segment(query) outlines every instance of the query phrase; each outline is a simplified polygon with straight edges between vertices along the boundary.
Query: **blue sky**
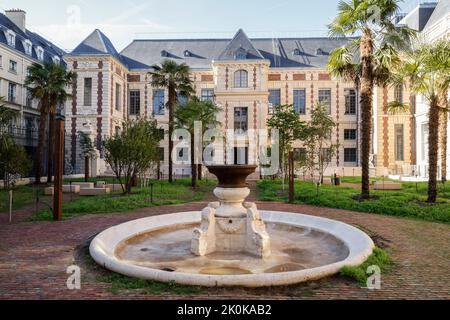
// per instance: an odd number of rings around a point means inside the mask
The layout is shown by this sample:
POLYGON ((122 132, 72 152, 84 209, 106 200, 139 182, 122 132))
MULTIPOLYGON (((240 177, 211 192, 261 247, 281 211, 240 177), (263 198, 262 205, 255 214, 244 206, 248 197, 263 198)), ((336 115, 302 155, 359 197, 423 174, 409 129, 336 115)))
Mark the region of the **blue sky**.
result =
MULTIPOLYGON (((151 38, 162 38, 231 37, 241 27, 252 37, 322 36, 326 35, 326 26, 335 15, 338 0, 220 0, 113 0, 58 0, 3 0, 0 4, 0 9, 20 8, 27 11, 27 27, 45 36, 63 48, 69 50, 73 48, 96 28, 101 29, 111 39, 119 51, 134 39, 151 38)), ((405 2, 413 2, 418 0, 408 0, 405 2)))

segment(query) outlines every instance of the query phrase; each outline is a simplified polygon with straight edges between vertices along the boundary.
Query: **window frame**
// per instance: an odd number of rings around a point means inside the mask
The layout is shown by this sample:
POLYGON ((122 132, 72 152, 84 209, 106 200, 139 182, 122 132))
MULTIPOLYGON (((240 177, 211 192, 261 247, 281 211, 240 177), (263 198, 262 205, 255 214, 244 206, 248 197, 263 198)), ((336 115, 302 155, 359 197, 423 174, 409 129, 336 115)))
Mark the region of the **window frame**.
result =
POLYGON ((306 89, 302 88, 298 88, 300 89, 294 89, 293 92, 293 101, 294 111, 299 114, 302 115, 306 115, 306 89), (302 109, 301 105, 297 107, 296 102, 298 102, 297 99, 299 99, 298 93, 299 93, 301 92, 303 93, 303 97, 302 101, 303 103, 303 107, 302 109))
POLYGON ((155 89, 154 91, 153 89, 152 100, 152 111, 153 115, 162 116, 166 115, 165 114, 165 90, 161 89, 155 89), (158 106, 158 112, 156 112, 156 107, 155 103, 157 102, 156 98, 158 98, 159 105, 158 106), (162 102, 161 100, 162 97, 162 102))
POLYGON ((394 127, 394 145, 395 161, 399 161, 400 162, 405 161, 405 137, 404 124, 395 124, 394 127), (401 134, 399 134, 399 129, 401 130, 401 134), (399 138, 401 138, 401 142, 400 143, 399 138))
POLYGON ((15 61, 11 59, 9 61, 9 72, 17 73, 17 69, 18 65, 17 61, 15 61))
POLYGON ((85 77, 83 81, 83 105, 86 106, 92 106, 92 92, 93 78, 91 77, 85 77), (88 86, 87 87, 87 83, 88 81, 90 85, 88 86))
POLYGON ((355 129, 344 129, 344 140, 347 141, 353 141, 357 140, 357 130, 355 129), (352 133, 350 136, 350 132, 354 132, 354 136, 352 133))
POLYGON ((249 108, 247 107, 235 107, 233 111, 234 111, 233 115, 234 125, 234 129, 235 133, 238 133, 243 134, 247 132, 249 128, 249 122, 248 124, 249 116, 249 108), (242 115, 242 111, 246 110, 246 115, 244 116, 242 115), (237 115, 238 110, 240 113, 238 117, 237 115), (243 121, 244 117, 245 117, 246 121, 243 121))
POLYGON ((117 83, 115 83, 115 111, 121 111, 121 96, 122 88, 121 84, 117 83))
POLYGON ((248 88, 248 71, 243 69, 240 69, 234 72, 234 88, 248 88))
POLYGON ((17 84, 12 82, 9 82, 8 85, 8 102, 16 104, 17 102, 17 84))
POLYGON ((215 90, 213 89, 208 88, 205 88, 201 89, 201 100, 205 102, 207 101, 214 102, 215 100, 215 90), (208 94, 204 94, 207 92, 208 92, 208 94), (212 91, 212 95, 211 93, 212 91))
POLYGON ((349 88, 344 90, 345 102, 345 115, 356 115, 357 111, 357 97, 356 90, 354 89, 349 88))
POLYGON ((331 115, 332 113, 332 90, 328 88, 323 88, 318 90, 318 102, 322 104, 323 103, 326 101, 328 101, 328 115, 331 115), (327 99, 329 96, 329 99, 325 100, 323 100, 324 96, 324 92, 328 93, 327 94, 327 99))
POLYGON ((129 115, 132 116, 136 116, 140 115, 141 109, 141 93, 140 89, 131 89, 129 92, 129 115))
MULTIPOLYGON (((356 148, 344 148, 344 163, 357 163, 358 159, 357 150, 356 148), (350 154, 349 153, 350 151, 354 152, 354 160, 353 157, 350 161, 349 158, 350 154)), ((353 156, 353 154, 351 154, 352 156, 353 156)))

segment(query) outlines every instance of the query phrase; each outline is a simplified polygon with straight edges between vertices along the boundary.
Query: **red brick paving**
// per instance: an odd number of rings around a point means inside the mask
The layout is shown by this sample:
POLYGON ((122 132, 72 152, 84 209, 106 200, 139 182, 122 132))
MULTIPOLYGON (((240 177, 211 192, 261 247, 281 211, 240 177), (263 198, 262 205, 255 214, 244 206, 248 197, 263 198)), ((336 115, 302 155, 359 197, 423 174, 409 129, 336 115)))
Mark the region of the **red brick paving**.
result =
MULTIPOLYGON (((238 288, 230 289, 205 289, 205 293, 195 296, 189 296, 190 299, 207 299, 211 297, 225 299, 235 298, 250 299, 290 299, 294 298, 313 299, 450 299, 450 225, 404 219, 386 216, 307 206, 272 203, 257 203, 260 209, 302 213, 331 218, 362 227, 381 238, 388 244, 395 266, 388 274, 384 274, 382 280, 382 289, 374 291, 359 287, 356 283, 338 276, 316 282, 285 288, 270 288, 262 290, 254 290, 238 288)), ((199 210, 204 207, 205 203, 192 203, 178 206, 152 207, 139 210, 126 214, 92 215, 84 216, 61 222, 16 222, 12 224, 5 223, 4 219, 0 219, 0 299, 160 299, 161 295, 150 295, 134 291, 115 294, 108 291, 110 284, 98 282, 89 270, 82 270, 84 277, 81 291, 69 291, 66 287, 66 268, 75 262, 75 257, 78 253, 77 247, 85 243, 94 235, 111 226, 131 220, 154 215, 195 210, 199 210)), ((164 295, 165 299, 186 298, 172 295, 164 295)), ((19 217, 26 217, 26 210, 22 210, 19 217)))

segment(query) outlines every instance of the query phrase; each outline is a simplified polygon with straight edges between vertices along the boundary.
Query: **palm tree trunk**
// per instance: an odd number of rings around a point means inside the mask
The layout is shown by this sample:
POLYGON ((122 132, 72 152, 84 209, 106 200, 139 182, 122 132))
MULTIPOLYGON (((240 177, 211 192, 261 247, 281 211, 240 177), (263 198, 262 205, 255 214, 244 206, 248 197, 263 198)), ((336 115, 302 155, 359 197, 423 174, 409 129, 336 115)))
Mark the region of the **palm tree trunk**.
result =
POLYGON ((441 159, 441 178, 443 184, 447 181, 447 155, 448 147, 447 149, 448 141, 448 113, 445 108, 446 108, 448 102, 447 99, 447 92, 441 95, 439 103, 441 108, 441 116, 440 131, 441 159))
MULTIPOLYGON (((41 113, 39 123, 38 144, 36 152, 35 163, 35 184, 40 184, 41 182, 42 170, 43 154, 45 142, 46 122, 48 116, 47 112, 43 111, 41 111, 41 113)), ((40 109, 45 110, 46 108, 47 107, 43 107, 40 109)))
POLYGON ((203 168, 202 164, 198 164, 198 169, 197 167, 198 173, 198 180, 201 181, 203 180, 203 174, 202 172, 203 168))
POLYGON ((90 158, 87 156, 85 156, 85 182, 89 182, 88 181, 90 177, 90 158))
POLYGON ((361 197, 367 200, 370 196, 370 174, 369 170, 370 166, 371 140, 372 126, 372 118, 373 82, 372 65, 373 43, 370 31, 366 31, 361 38, 360 48, 362 65, 361 90, 361 150, 362 180, 362 187, 361 185, 362 192, 361 197))
POLYGON ((50 111, 49 116, 49 132, 48 136, 47 163, 47 183, 52 183, 53 179, 53 168, 54 150, 53 145, 54 147, 55 137, 55 130, 56 126, 55 119, 55 113, 50 111))
POLYGON ((192 181, 191 185, 193 188, 197 188, 197 177, 198 175, 197 168, 198 170, 197 165, 195 162, 195 145, 194 132, 191 132, 191 143, 190 141, 191 147, 191 171, 192 181))
POLYGON ((173 140, 172 137, 174 130, 174 109, 176 101, 176 93, 175 89, 171 86, 170 85, 168 89, 169 93, 168 101, 169 117, 169 162, 169 183, 173 183, 173 163, 172 154, 174 146, 173 140))
POLYGON ((439 137, 439 125, 440 111, 438 105, 437 97, 433 97, 430 102, 429 121, 430 125, 429 126, 429 172, 428 195, 428 203, 435 203, 437 198, 437 173, 438 159, 439 137))

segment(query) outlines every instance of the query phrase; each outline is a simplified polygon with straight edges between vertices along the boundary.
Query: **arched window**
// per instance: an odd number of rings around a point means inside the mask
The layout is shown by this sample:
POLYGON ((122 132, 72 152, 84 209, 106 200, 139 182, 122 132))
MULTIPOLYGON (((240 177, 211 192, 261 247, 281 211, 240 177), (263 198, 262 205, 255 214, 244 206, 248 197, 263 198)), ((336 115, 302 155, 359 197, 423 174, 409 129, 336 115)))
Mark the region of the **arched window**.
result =
POLYGON ((247 88, 248 86, 248 72, 244 70, 239 70, 235 72, 234 77, 234 87, 237 88, 247 88))

